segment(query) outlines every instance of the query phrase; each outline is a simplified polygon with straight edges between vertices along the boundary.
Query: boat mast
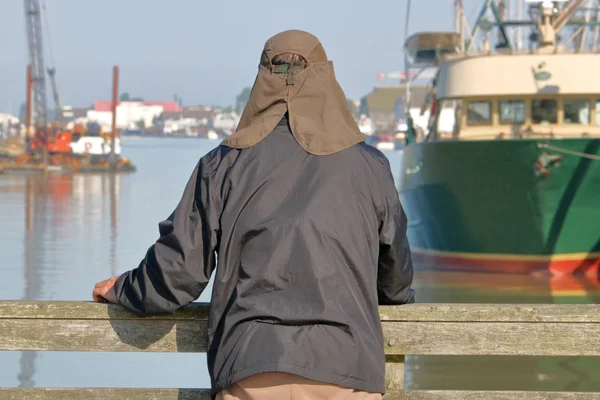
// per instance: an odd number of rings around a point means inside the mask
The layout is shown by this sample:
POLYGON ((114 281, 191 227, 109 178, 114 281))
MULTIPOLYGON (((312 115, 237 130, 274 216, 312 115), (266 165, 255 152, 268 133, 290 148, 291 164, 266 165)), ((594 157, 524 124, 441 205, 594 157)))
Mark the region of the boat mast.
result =
POLYGON ((410 103, 411 99, 410 88, 410 71, 408 50, 406 46, 406 39, 408 38, 409 26, 410 15, 411 5, 411 0, 407 0, 407 4, 405 24, 404 39, 405 46, 404 51, 404 58, 405 80, 405 94, 406 108, 408 111, 408 116, 410 116, 410 103))
POLYGON ((462 0, 455 0, 455 31, 459 34, 459 38, 460 48, 458 49, 460 53, 464 53, 465 49, 465 34, 464 36, 466 22, 465 21, 464 8, 462 0))
POLYGON ((454 4, 454 8, 455 24, 454 26, 457 33, 460 33, 460 27, 461 23, 460 19, 461 14, 460 11, 462 4, 461 5, 461 0, 455 0, 454 4))
MULTIPOLYGON (((575 42, 573 49, 583 51, 587 48, 596 51, 599 45, 600 33, 600 10, 598 6, 598 0, 564 0, 560 2, 549 0, 484 0, 478 16, 472 28, 468 28, 467 36, 464 40, 466 52, 480 51, 483 38, 483 51, 488 51, 490 45, 489 38, 491 29, 496 29, 495 42, 495 48, 522 49, 528 41, 531 47, 534 43, 540 52, 553 52, 557 47, 558 33, 567 26, 577 28, 569 38, 560 40, 564 44, 575 42), (592 43, 587 31, 592 27, 594 31, 592 43), (581 10, 583 15, 576 18, 572 18, 581 10), (524 19, 525 10, 528 10, 529 18, 524 19), (582 8, 584 4, 588 4, 587 9, 582 8), (560 7, 556 3, 564 3, 560 7), (527 8, 525 3, 530 3, 527 8)), ((461 9, 462 1, 455 0, 455 26, 461 34, 458 14, 465 12, 461 9)), ((463 17, 462 25, 465 26, 466 22, 463 17)))
MULTIPOLYGON (((521 9, 522 11, 522 0, 511 0, 509 4, 507 15, 507 21, 522 21, 521 9)), ((512 30, 510 37, 514 49, 520 50, 522 46, 522 42, 521 38, 522 34, 522 29, 520 26, 512 30)))
MULTIPOLYGON (((539 50, 544 53, 553 52, 557 46, 557 35, 560 30, 568 24, 571 19, 580 8, 586 0, 572 0, 567 2, 560 10, 557 15, 553 2, 549 0, 542 0, 540 5, 541 17, 538 23, 539 39, 538 37, 539 46, 539 50)), ((568 42, 577 36, 581 42, 580 51, 586 43, 583 40, 583 31, 587 29, 589 24, 589 20, 585 20, 567 41, 568 42)))
MULTIPOLYGON (((523 48, 523 36, 524 32, 523 27, 522 25, 519 25, 516 31, 517 31, 517 47, 519 50, 523 48)), ((516 0, 518 4, 518 16, 517 14, 518 21, 523 21, 524 15, 524 5, 523 0, 516 0)))
MULTIPOLYGON (((496 5, 498 22, 501 23, 505 21, 506 19, 506 15, 511 11, 507 10, 507 6, 504 0, 497 0, 497 4, 496 5)), ((497 36, 497 43, 501 43, 503 39, 502 31, 498 29, 497 36)))
POLYGON ((600 8, 598 8, 596 12, 597 13, 596 18, 596 25, 594 28, 594 34, 592 42, 592 51, 596 51, 598 47, 598 41, 600 34, 600 8))
POLYGON ((500 8, 504 8, 504 1, 500 0, 497 2, 494 0, 485 0, 485 1, 476 20, 471 33, 470 34, 470 38, 467 43, 466 50, 469 51, 474 45, 477 50, 475 40, 479 32, 483 32, 486 39, 483 46, 488 46, 487 38, 491 29, 495 26, 499 31, 496 47, 513 48, 511 41, 507 33, 506 29, 508 26, 500 12, 500 8), (494 21, 489 21, 487 17, 488 11, 491 11, 494 21))

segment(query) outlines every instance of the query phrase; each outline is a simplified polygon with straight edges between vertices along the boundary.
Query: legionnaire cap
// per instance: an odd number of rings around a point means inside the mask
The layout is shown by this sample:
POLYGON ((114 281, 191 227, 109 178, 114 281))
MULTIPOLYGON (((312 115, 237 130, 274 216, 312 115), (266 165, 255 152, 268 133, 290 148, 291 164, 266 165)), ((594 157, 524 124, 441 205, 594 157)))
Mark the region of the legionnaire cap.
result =
POLYGON ((248 101, 236 131, 221 143, 226 146, 240 149, 253 146, 271 133, 287 112, 291 131, 296 140, 303 149, 312 155, 324 155, 333 154, 365 140, 349 110, 346 98, 335 77, 332 61, 328 61, 324 48, 316 37, 309 33, 297 30, 288 30, 271 37, 266 43, 263 52, 270 62, 267 66, 259 65, 259 70, 248 101), (309 65, 304 69, 289 65, 272 65, 273 58, 284 53, 293 53, 303 57, 309 65))

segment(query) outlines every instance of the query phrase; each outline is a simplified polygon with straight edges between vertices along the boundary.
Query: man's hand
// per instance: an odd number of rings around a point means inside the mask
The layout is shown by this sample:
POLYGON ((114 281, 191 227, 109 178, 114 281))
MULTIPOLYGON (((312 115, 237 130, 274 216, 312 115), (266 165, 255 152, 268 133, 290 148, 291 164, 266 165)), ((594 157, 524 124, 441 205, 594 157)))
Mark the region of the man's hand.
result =
POLYGON ((104 302, 113 303, 117 303, 116 296, 114 289, 114 285, 118 277, 112 277, 108 279, 100 282, 96 284, 93 293, 93 298, 95 302, 106 303, 104 302))

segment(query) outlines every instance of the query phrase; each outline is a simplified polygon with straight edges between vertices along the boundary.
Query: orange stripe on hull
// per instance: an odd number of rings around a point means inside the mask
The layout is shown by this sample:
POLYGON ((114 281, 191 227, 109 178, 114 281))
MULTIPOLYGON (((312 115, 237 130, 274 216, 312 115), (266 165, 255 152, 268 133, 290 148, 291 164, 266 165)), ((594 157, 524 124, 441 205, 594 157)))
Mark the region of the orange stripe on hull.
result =
POLYGON ((573 258, 567 255, 563 257, 559 256, 547 257, 533 257, 512 255, 504 257, 487 256, 483 254, 440 252, 435 253, 427 251, 412 250, 414 264, 447 270, 457 270, 479 272, 524 274, 539 273, 550 273, 554 275, 577 275, 582 274, 598 279, 600 271, 600 256, 595 254, 590 257, 573 258))

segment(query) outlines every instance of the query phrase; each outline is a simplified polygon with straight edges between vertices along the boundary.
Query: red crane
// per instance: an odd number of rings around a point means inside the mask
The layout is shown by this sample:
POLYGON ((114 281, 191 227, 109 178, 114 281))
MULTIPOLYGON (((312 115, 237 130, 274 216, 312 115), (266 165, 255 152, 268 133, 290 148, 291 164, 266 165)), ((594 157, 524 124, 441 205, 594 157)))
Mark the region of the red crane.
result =
MULTIPOLYGON (((42 150, 44 164, 47 160, 47 152, 46 148, 48 141, 47 116, 47 105, 45 76, 46 72, 44 66, 42 35, 41 8, 39 0, 24 0, 24 8, 25 14, 30 73, 28 73, 28 98, 32 102, 28 106, 29 113, 28 120, 34 128, 33 140, 30 144, 30 149, 32 144, 37 143, 42 150)), ((28 126, 28 137, 31 134, 28 126)))
POLYGON ((55 79, 56 68, 45 69, 42 23, 42 8, 39 0, 24 0, 24 7, 26 23, 27 41, 29 63, 28 72, 28 86, 27 129, 28 143, 27 150, 31 153, 36 153, 40 156, 43 164, 48 164, 48 153, 70 153, 71 133, 58 130, 57 123, 49 130, 48 121, 46 83, 46 72, 50 77, 56 109, 56 118, 61 115, 61 107, 55 79), (33 135, 30 129, 33 128, 33 135))

